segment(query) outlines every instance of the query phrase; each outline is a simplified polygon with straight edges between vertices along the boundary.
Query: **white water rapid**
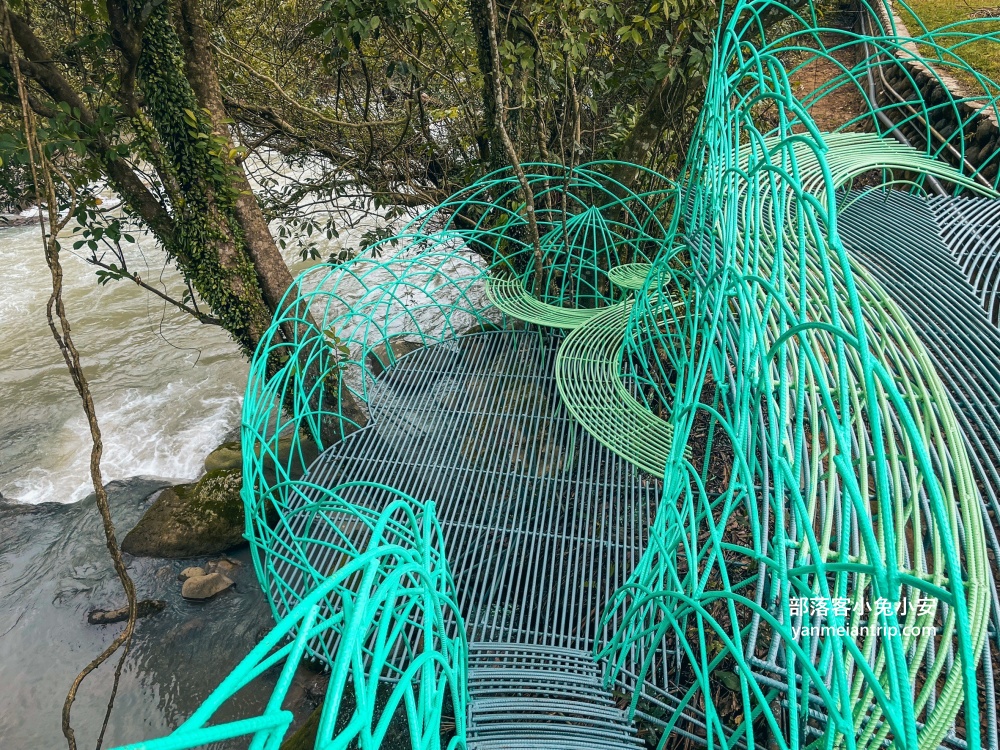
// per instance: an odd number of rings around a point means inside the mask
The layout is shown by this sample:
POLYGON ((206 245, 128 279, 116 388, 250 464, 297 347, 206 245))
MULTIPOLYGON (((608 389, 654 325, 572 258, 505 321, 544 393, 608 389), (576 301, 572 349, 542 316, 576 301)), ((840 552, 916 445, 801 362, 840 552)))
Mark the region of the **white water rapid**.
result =
MULTIPOLYGON (((201 324, 127 280, 98 286, 94 268, 71 252, 72 241, 67 230, 63 245, 66 308, 94 395, 105 443, 103 467, 105 481, 141 475, 181 480, 196 478, 201 473, 204 456, 237 427, 247 365, 224 330, 201 324)), ((0 229, 0 258, 4 268, 0 284, 0 492, 5 498, 29 503, 77 501, 92 492, 88 473, 90 440, 79 399, 47 325, 44 311, 51 289, 51 278, 44 260, 38 225, 0 229)), ((178 273, 149 238, 137 237, 145 262, 131 268, 149 283, 162 282, 177 290, 178 273)), ((300 262, 292 267, 293 273, 307 265, 300 262)))

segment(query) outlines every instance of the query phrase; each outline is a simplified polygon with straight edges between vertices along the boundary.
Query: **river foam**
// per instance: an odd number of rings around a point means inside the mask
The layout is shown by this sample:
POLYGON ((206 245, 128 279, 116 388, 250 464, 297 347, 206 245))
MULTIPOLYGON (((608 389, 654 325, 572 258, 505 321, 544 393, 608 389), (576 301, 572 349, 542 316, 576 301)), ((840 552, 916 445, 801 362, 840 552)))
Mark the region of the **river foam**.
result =
MULTIPOLYGON (((193 479, 201 473, 203 457, 239 424, 240 401, 248 368, 224 330, 200 324, 127 281, 98 285, 93 268, 67 249, 73 243, 64 239, 65 301, 75 340, 92 387, 106 447, 102 464, 105 482, 141 474, 179 480, 193 479)), ((44 316, 51 286, 37 227, 27 226, 0 231, 0 254, 5 266, 4 291, 0 299, 0 494, 24 502, 73 502, 92 492, 88 473, 90 440, 81 405, 44 316)), ((144 262, 134 269, 147 279, 176 290, 178 275, 150 239, 139 237, 144 262)))

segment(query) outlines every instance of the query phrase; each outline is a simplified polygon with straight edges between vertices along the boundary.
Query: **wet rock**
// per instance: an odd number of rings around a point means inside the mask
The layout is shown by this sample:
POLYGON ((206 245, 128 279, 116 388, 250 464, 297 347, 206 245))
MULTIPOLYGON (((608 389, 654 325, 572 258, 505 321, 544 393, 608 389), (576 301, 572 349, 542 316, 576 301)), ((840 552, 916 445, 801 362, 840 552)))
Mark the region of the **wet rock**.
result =
POLYGON ((19 214, 14 214, 0 213, 0 228, 25 226, 30 224, 37 223, 38 220, 36 216, 26 216, 19 214))
POLYGON ((509 352, 504 348, 497 349, 494 341, 489 337, 483 336, 466 340, 462 345, 460 355, 463 369, 469 373, 486 373, 491 371, 497 358, 504 358, 509 352))
MULTIPOLYGON (((302 692, 304 700, 314 705, 321 704, 326 694, 329 682, 329 674, 325 673, 321 673, 312 676, 305 679, 303 686, 302 692)), ((310 665, 314 662, 308 662, 310 665)))
MULTIPOLYGON (((292 436, 286 436, 279 439, 277 449, 277 465, 270 453, 266 453, 263 460, 263 476, 269 486, 274 486, 278 481, 277 466, 287 469, 287 479, 294 481, 303 475, 311 463, 319 454, 319 449, 316 443, 308 437, 300 437, 298 441, 298 449, 293 451, 292 436)), ((281 481, 286 479, 283 470, 281 481)))
MULTIPOLYGON (((128 606, 112 610, 95 609, 90 611, 87 618, 89 623, 95 625, 106 625, 126 621, 128 617, 128 606)), ((148 599, 137 602, 137 617, 141 618, 163 611, 167 605, 165 600, 152 600, 148 599)))
POLYGON ((988 119, 984 117, 980 122, 975 132, 975 142, 977 146, 986 147, 990 144, 997 129, 990 123, 988 119))
POLYGON ((205 628, 206 623, 204 618, 200 617, 192 617, 173 629, 164 637, 164 644, 177 643, 183 643, 192 638, 197 637, 198 633, 205 628))
POLYGON ((242 452, 240 442, 229 442, 221 445, 210 453, 206 458, 204 463, 206 473, 210 472, 231 469, 242 469, 242 452))
POLYGON ((220 573, 210 573, 206 575, 190 578, 183 583, 181 594, 183 598, 191 600, 206 600, 211 598, 233 586, 234 582, 226 576, 220 573))
POLYGON ((303 724, 291 736, 284 740, 280 746, 279 750, 310 750, 315 746, 322 712, 322 704, 316 707, 303 724))
POLYGON ((191 578, 204 576, 208 573, 204 568, 192 566, 182 570, 178 576, 178 580, 185 581, 191 578))
POLYGON ((197 484, 178 485, 164 490, 122 542, 122 550, 136 556, 179 558, 216 554, 244 544, 244 508, 240 493, 242 479, 240 470, 220 470, 206 474, 197 484))
MULTIPOLYGON (((319 704, 297 730, 282 742, 279 750, 312 750, 316 745, 323 704, 319 704)), ((405 712, 400 711, 395 713, 390 720, 381 746, 388 748, 407 748, 411 746, 409 731, 405 712)), ((385 706, 396 685, 380 681, 377 686, 374 701, 377 711, 385 706)), ((340 704, 339 717, 351 717, 357 708, 352 691, 344 691, 340 704)), ((449 711, 443 718, 447 721, 453 721, 453 714, 449 711)), ((448 735, 443 733, 441 746, 447 745, 448 735)), ((298 716, 305 715, 304 709, 297 711, 293 708, 293 712, 298 716)))
POLYGON ((461 383, 452 382, 446 381, 439 383, 435 398, 438 403, 445 409, 453 410, 458 409, 465 405, 467 398, 467 394, 461 383))
POLYGON ((225 575, 231 573, 240 567, 240 562, 226 558, 208 561, 205 565, 203 574, 207 574, 217 572, 225 575))
POLYGON ((388 350, 386 344, 381 344, 371 349, 368 354, 366 360, 369 371, 373 376, 379 376, 394 362, 406 354, 422 347, 422 343, 398 338, 388 343, 388 350))

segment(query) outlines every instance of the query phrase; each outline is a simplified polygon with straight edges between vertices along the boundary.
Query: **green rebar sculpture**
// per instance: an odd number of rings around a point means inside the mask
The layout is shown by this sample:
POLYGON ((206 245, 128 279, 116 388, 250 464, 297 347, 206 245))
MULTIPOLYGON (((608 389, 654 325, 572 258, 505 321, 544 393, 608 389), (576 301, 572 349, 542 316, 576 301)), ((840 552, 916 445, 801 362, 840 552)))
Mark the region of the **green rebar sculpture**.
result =
MULTIPOLYGON (((466 642, 454 595, 454 585, 445 563, 440 529, 431 502, 424 505, 384 485, 350 483, 322 490, 317 500, 295 510, 314 534, 321 525, 365 530, 363 547, 342 534, 322 547, 331 562, 324 574, 308 571, 316 578, 309 594, 296 603, 277 625, 230 674, 192 716, 167 737, 131 745, 121 750, 177 750, 240 737, 251 737, 250 749, 277 750, 293 719, 291 712, 281 708, 294 674, 304 656, 319 660, 330 669, 330 683, 318 724, 315 747, 325 750, 352 748, 371 750, 381 747, 396 710, 404 711, 413 749, 464 748, 466 642), (284 664, 262 715, 220 724, 209 724, 216 712, 237 692, 271 668, 284 664), (360 513, 357 504, 343 498, 359 492, 379 492, 388 499, 381 515, 360 513), (451 705, 456 723, 450 739, 443 743, 443 706, 451 705), (376 699, 381 677, 392 676, 393 690, 383 701, 376 699)), ((316 556, 313 549, 283 550, 286 555, 316 556)), ((311 544, 307 533, 299 539, 304 548, 311 544)))
MULTIPOLYGON (((722 18, 707 97, 680 187, 674 230, 687 247, 659 256, 621 331, 618 398, 631 386, 671 427, 673 440, 655 455, 664 466, 665 489, 647 553, 604 615, 624 623, 597 652, 609 660, 608 682, 613 682, 628 651, 639 647, 649 659, 664 642, 683 653, 691 678, 665 728, 691 731, 689 708, 704 720, 703 739, 709 746, 846 747, 937 747, 962 711, 965 743, 980 746, 976 667, 983 649, 988 619, 988 565, 979 498, 948 398, 922 346, 898 309, 867 273, 850 261, 837 233, 838 189, 866 171, 880 170, 883 184, 905 171, 916 190, 934 176, 954 186, 997 196, 981 182, 906 146, 861 133, 821 134, 794 94, 780 57, 788 41, 752 47, 745 35, 771 3, 746 2, 722 18), (706 470, 685 459, 683 447, 697 420, 708 422, 709 451, 725 446, 733 455, 732 473, 719 492, 708 492, 706 470), (736 676, 742 721, 728 726, 712 686, 724 669, 736 676), (777 111, 777 127, 761 133, 754 113, 766 105, 777 111)), ((573 331, 565 347, 608 334, 595 321, 573 331)), ((566 355, 561 364, 568 382, 579 369, 566 355)), ((898 44, 874 37, 865 42, 880 49, 898 44)), ((607 435, 608 424, 591 420, 594 434, 607 435)), ((634 453, 637 464, 651 466, 644 453, 634 453)), ((845 79, 861 85, 854 70, 845 79)))
POLYGON ((530 237, 521 182, 509 169, 489 175, 413 221, 405 232, 346 265, 313 267, 296 281, 273 324, 293 333, 291 343, 261 346, 252 363, 243 419, 244 497, 256 571, 280 624, 189 721, 168 738, 130 747, 188 748, 216 739, 253 735, 253 747, 276 747, 291 718, 279 705, 295 662, 307 652, 334 670, 317 747, 379 746, 390 710, 373 719, 373 687, 381 676, 397 678, 391 699, 405 705, 413 748, 437 747, 444 701, 450 700, 457 722, 450 748, 464 745, 464 634, 432 509, 381 486, 324 486, 302 477, 315 455, 363 425, 373 372, 395 362, 399 343, 436 344, 471 328, 518 320, 567 332, 556 363, 556 378, 567 409, 598 441, 664 482, 663 496, 640 563, 603 613, 612 634, 594 650, 607 666, 606 683, 633 686, 632 712, 641 711, 644 682, 621 679, 627 657, 638 652, 647 671, 658 652, 676 655, 677 687, 659 746, 678 734, 718 748, 933 748, 947 740, 982 745, 976 674, 989 620, 989 570, 980 504, 964 442, 942 384, 919 340, 895 304, 867 272, 849 258, 836 229, 846 190, 861 184, 996 196, 998 153, 967 161, 970 137, 984 111, 996 115, 1000 89, 961 60, 961 45, 997 36, 969 35, 957 25, 905 39, 896 31, 890 6, 865 6, 862 25, 853 31, 823 29, 814 6, 744 0, 721 6, 708 94, 678 183, 643 169, 634 192, 605 175, 612 164, 523 165, 538 216, 538 245, 530 237), (209 728, 205 723, 231 693, 283 658, 287 666, 266 713, 257 719, 209 728), (982 90, 925 102, 917 87, 918 50, 934 50, 933 69, 966 71, 982 90), (834 134, 820 132, 809 111, 839 90, 857 91, 870 105, 834 134), (795 96, 793 77, 820 59, 840 71, 814 91, 795 96), (873 84, 888 71, 911 83, 902 96, 881 100, 873 84), (384 513, 375 516, 350 501, 354 492, 387 492, 384 513), (344 734, 330 733, 351 684, 356 701, 344 734), (720 477, 708 471, 714 454, 732 458, 720 477), (722 675, 737 707, 718 704, 722 675), (945 135, 931 124, 944 112, 953 119, 945 135), (707 444, 691 450, 695 426, 707 433, 707 444))

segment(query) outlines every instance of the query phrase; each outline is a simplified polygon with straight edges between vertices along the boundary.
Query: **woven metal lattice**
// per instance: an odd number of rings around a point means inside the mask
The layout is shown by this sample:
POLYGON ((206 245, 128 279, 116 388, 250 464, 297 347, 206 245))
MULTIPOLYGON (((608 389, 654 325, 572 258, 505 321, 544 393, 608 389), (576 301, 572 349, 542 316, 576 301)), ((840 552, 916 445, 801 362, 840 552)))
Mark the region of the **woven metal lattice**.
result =
MULTIPOLYGON (((709 745, 776 742, 778 747, 934 747, 951 736, 979 747, 981 700, 975 679, 989 619, 990 578, 982 511, 964 443, 945 390, 921 342, 888 294, 846 253, 838 231, 838 189, 874 168, 884 181, 923 190, 931 177, 996 196, 978 181, 903 145, 861 133, 820 134, 787 78, 776 46, 747 47, 745 30, 765 4, 747 4, 724 23, 716 44, 714 72, 678 199, 675 228, 687 246, 659 256, 621 329, 620 374, 673 429, 672 441, 654 457, 666 467, 664 493, 646 555, 606 612, 626 622, 599 650, 611 662, 610 673, 636 644, 651 656, 665 639, 683 652, 690 678, 681 703, 704 709, 704 725, 696 729, 709 745), (685 457, 683 449, 699 420, 706 424, 714 448, 732 454, 732 472, 720 482, 685 457), (763 102, 775 106, 778 124, 764 135, 754 118, 763 102), (719 672, 728 673, 738 705, 720 703, 719 672)), ((693 730, 680 709, 667 719, 667 729, 693 730)), ((596 340, 587 323, 566 340, 596 340)))
MULTIPOLYGON (((379 676, 399 679, 393 694, 407 705, 413 747, 437 747, 445 695, 460 715, 465 701, 463 613, 454 603, 440 545, 410 562, 389 555, 375 564, 347 527, 392 528, 400 512, 435 539, 432 507, 406 498, 375 509, 343 498, 338 479, 300 478, 315 455, 352 433, 367 418, 376 370, 392 365, 406 346, 438 344, 465 330, 518 320, 569 331, 556 356, 555 377, 565 409, 606 448, 664 481, 644 554, 601 608, 594 653, 605 662, 604 685, 632 685, 632 710, 662 725, 661 747, 680 736, 714 747, 851 748, 997 745, 975 677, 986 643, 992 589, 982 508, 964 436, 934 364, 907 318, 882 286, 844 249, 838 214, 858 195, 839 192, 871 182, 919 193, 974 192, 996 200, 997 154, 966 161, 978 116, 997 112, 998 88, 961 60, 962 44, 991 39, 956 26, 903 40, 893 27, 891 8, 864 6, 860 31, 827 33, 813 7, 744 0, 721 7, 706 100, 678 183, 636 167, 642 187, 632 192, 608 177, 613 164, 522 166, 537 216, 537 243, 529 223, 521 175, 506 170, 488 176, 426 214, 368 256, 337 267, 319 266, 296 281, 276 319, 292 343, 262 347, 253 360, 244 412, 245 502, 258 575, 282 620, 272 645, 297 632, 296 659, 308 648, 338 671, 327 700, 337 706, 347 690, 363 694, 379 676), (389 605, 352 609, 333 639, 316 638, 302 618, 335 619, 342 606, 329 594, 332 575, 342 599, 369 595, 374 580, 398 580, 397 563, 415 583, 389 591, 407 603, 400 618, 389 605), (969 73, 978 89, 963 102, 947 95, 925 102, 910 64, 933 56, 932 77, 949 68, 969 73), (836 134, 821 134, 809 110, 841 89, 857 91, 869 105, 836 134), (673 691, 652 710, 644 687, 666 652, 674 657, 673 691), (820 59, 840 71, 814 91, 796 94, 790 77, 820 59), (890 71, 910 80, 909 94, 885 101, 871 83, 890 71), (377 635, 378 644, 346 665, 343 643, 366 643, 377 635), (947 136, 930 125, 944 109, 955 115, 947 136), (400 653, 422 665, 419 680, 397 663, 400 653), (845 46, 857 52, 853 65, 840 62, 845 46), (426 639, 405 636, 426 621, 426 639)), ((287 726, 278 697, 262 718, 215 730, 214 739, 253 733, 255 747, 274 746, 287 726)), ((205 741, 202 711, 173 736, 144 747, 191 747, 205 741)), ((241 668, 206 705, 214 706, 258 671, 241 668)), ((343 747, 351 739, 327 733, 316 747, 343 747)), ((361 701, 351 727, 373 726, 361 701)), ((457 721, 453 745, 465 744, 464 723, 457 721)), ((363 747, 375 747, 382 735, 368 731, 363 747)))

